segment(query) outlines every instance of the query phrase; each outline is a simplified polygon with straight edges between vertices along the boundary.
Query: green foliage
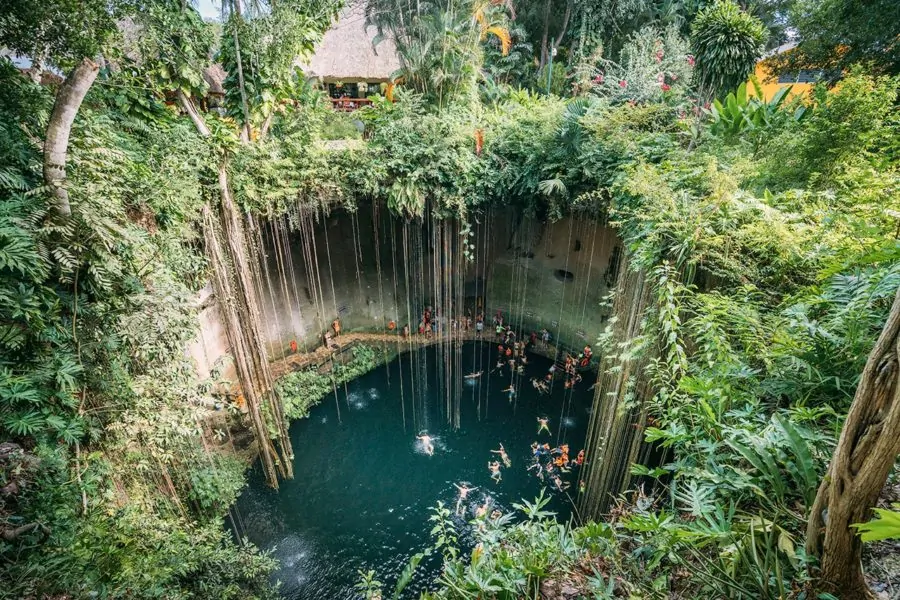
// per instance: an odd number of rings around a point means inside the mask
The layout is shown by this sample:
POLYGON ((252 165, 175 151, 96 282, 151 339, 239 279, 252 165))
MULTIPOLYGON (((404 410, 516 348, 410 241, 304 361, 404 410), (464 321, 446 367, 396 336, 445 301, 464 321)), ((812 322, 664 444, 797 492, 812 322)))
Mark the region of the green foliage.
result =
POLYGON ((29 0, 8 0, 0 8, 0 45, 30 58, 37 63, 48 62, 68 70, 84 58, 92 59, 103 49, 106 42, 117 33, 116 19, 129 4, 126 0, 49 0, 41 2, 33 2, 29 0))
POLYGON ((702 97, 718 97, 736 88, 753 72, 756 62, 761 56, 767 33, 763 23, 745 12, 732 0, 717 0, 699 12, 692 26, 691 41, 697 65, 695 72, 696 81, 702 97))
POLYGON ((146 10, 140 11, 137 16, 138 22, 143 28, 141 35, 137 37, 137 46, 142 60, 140 70, 149 80, 152 87, 169 90, 180 90, 189 97, 193 96, 202 97, 209 87, 203 76, 203 69, 207 66, 214 42, 214 31, 212 25, 204 22, 198 11, 191 6, 176 1, 151 3, 146 10))
POLYGON ((363 345, 358 345, 353 348, 352 360, 344 364, 334 362, 330 371, 323 373, 314 368, 294 371, 280 378, 276 383, 276 388, 282 398, 287 418, 291 420, 308 417, 310 409, 338 387, 376 368, 383 359, 373 348, 363 345))
POLYGON ((278 2, 257 14, 243 15, 233 10, 225 24, 218 58, 228 74, 224 84, 228 114, 239 123, 244 124, 242 101, 246 97, 252 125, 259 128, 268 116, 284 101, 293 99, 292 93, 301 74, 293 67, 298 57, 308 56, 335 16, 340 3, 333 0, 324 0, 320 2, 278 2), (238 67, 239 58, 243 81, 241 85, 238 67))
POLYGON ((782 109, 782 105, 790 93, 791 86, 783 87, 768 101, 763 100, 763 91, 756 78, 752 77, 751 82, 755 89, 755 96, 748 96, 746 83, 741 83, 735 92, 729 92, 724 101, 714 100, 710 112, 713 120, 710 130, 713 134, 722 136, 730 140, 743 139, 752 140, 756 148, 767 137, 785 127, 787 119, 792 118, 798 122, 806 115, 808 108, 802 104, 794 107, 792 112, 789 107, 782 109))
POLYGON ((644 27, 630 36, 621 51, 618 62, 602 59, 587 77, 589 77, 592 91, 615 102, 629 101, 642 103, 666 101, 675 105, 687 95, 693 69, 689 61, 689 48, 686 42, 680 35, 677 27, 673 25, 663 29, 653 26, 644 27))
MULTIPOLYGON (((881 170, 887 170, 897 159, 896 135, 898 124, 894 108, 898 91, 898 79, 885 77, 871 77, 856 71, 849 74, 839 87, 830 92, 823 86, 818 86, 815 97, 815 107, 802 128, 786 128, 773 148, 772 159, 767 165, 772 177, 791 185, 816 187, 822 184, 829 185, 849 171, 865 168, 874 163, 881 170)), ((860 173, 853 173, 850 177, 859 177, 860 173)))
POLYGON ((0 510, 0 528, 38 522, 50 532, 45 540, 38 532, 0 543, 5 576, 3 596, 36 597, 59 595, 146 598, 267 597, 273 561, 248 548, 235 546, 223 531, 220 515, 243 484, 243 464, 202 444, 200 426, 213 402, 183 354, 185 345, 196 333, 193 293, 205 283, 204 261, 198 253, 195 220, 205 198, 206 146, 189 125, 164 109, 122 114, 110 90, 124 89, 155 107, 157 100, 135 87, 129 73, 95 88, 80 112, 68 151, 72 219, 62 225, 45 219, 48 209, 40 174, 41 157, 33 140, 41 137, 49 106, 48 94, 4 63, 0 72, 3 175, 0 179, 0 346, 0 436, 27 446, 40 462, 23 489, 5 499, 0 510))
MULTIPOLYGON (((854 525, 859 533, 861 539, 865 542, 893 539, 900 539, 900 511, 875 508, 876 518, 869 522, 854 525)), ((894 508, 900 508, 900 505, 895 504, 894 508)))
POLYGON ((796 30, 800 45, 791 52, 780 57, 782 69, 826 69, 826 77, 839 77, 841 72, 862 64, 875 72, 894 75, 900 74, 900 50, 896 43, 896 25, 900 20, 900 6, 892 0, 870 0, 866 2, 851 0, 797 0, 790 8, 789 21, 796 30))

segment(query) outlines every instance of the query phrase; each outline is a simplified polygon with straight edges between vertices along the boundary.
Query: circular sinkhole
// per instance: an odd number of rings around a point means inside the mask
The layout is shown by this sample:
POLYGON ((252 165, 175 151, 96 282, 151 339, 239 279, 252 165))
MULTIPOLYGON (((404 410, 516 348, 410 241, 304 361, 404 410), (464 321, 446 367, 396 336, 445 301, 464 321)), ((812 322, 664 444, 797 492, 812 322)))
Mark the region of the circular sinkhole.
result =
POLYGON ((554 272, 554 276, 560 281, 566 283, 574 281, 575 276, 572 272, 562 269, 556 269, 554 272))

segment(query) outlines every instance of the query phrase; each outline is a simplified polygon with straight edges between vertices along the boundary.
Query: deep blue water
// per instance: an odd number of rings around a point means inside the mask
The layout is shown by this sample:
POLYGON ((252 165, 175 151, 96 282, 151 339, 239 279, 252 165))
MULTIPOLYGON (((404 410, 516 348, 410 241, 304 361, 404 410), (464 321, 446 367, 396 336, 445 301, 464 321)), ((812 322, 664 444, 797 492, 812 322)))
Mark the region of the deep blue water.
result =
MULTIPOLYGON (((469 494, 465 518, 456 519, 466 544, 475 508, 490 497, 493 509, 510 512, 513 502, 536 497, 544 484, 525 469, 531 461, 531 442, 538 440, 552 445, 569 442, 572 460, 583 444, 592 394, 588 389, 594 377, 590 374, 572 391, 564 390, 562 380, 557 380, 550 395, 540 395, 530 383, 531 376, 544 377, 551 361, 531 353, 525 375, 518 378, 515 402, 508 402, 509 372, 488 374, 495 364, 495 345, 466 343, 462 350, 463 373, 485 370, 480 380, 462 383, 461 426, 457 431, 448 426, 444 414, 447 385, 442 376, 435 347, 409 353, 345 386, 313 409, 309 418, 293 422, 290 432, 295 453, 294 480, 283 482, 278 492, 268 489, 258 468, 251 470, 250 483, 234 507, 236 531, 280 560, 282 568, 276 573, 285 599, 328 600, 356 598, 352 587, 359 579, 357 570, 374 569, 388 591, 411 555, 430 545, 428 517, 439 500, 454 509, 458 494, 454 483, 466 482, 478 488, 469 494), (513 465, 502 470, 502 482, 493 483, 487 465, 499 443, 504 443, 513 465), (424 430, 436 438, 434 456, 425 454, 415 435, 424 430), (552 435, 537 435, 537 416, 549 416, 552 435)), ((578 468, 565 476, 572 486, 567 493, 553 492, 552 508, 562 521, 571 517, 571 499, 577 494, 578 468)), ((432 582, 440 569, 437 554, 421 563, 409 591, 412 596, 432 582)))

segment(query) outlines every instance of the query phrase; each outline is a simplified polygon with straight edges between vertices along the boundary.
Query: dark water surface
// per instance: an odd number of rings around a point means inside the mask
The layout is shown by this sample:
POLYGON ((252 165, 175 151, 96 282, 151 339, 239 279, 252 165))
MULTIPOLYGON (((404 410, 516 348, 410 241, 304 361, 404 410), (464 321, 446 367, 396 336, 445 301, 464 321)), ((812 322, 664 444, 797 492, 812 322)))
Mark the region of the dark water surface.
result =
MULTIPOLYGON (((373 569, 388 591, 411 556, 430 545, 428 516, 439 500, 454 509, 458 493, 455 482, 479 487, 468 495, 465 520, 456 519, 465 544, 475 509, 489 495, 493 507, 505 513, 513 510, 511 503, 536 497, 543 484, 525 468, 532 462, 530 444, 537 439, 552 446, 567 441, 573 461, 584 440, 592 392, 587 391, 595 376, 587 374, 573 392, 564 390, 562 379, 555 381, 551 395, 539 395, 529 379, 546 375, 550 360, 530 354, 524 377, 518 377, 516 402, 510 403, 502 390, 510 385, 509 369, 488 376, 495 363, 496 345, 467 343, 462 350, 463 373, 484 369, 482 379, 464 383, 461 404, 461 428, 455 431, 445 423, 446 392, 435 347, 403 356, 337 390, 340 418, 333 394, 312 410, 310 417, 291 424, 290 433, 295 453, 294 480, 282 482, 279 492, 268 489, 258 468, 252 469, 249 486, 239 498, 234 511, 237 531, 282 562, 277 574, 285 599, 332 600, 355 598, 353 586, 359 579, 357 571, 373 569), (511 457, 512 467, 502 469, 502 482, 493 483, 486 465, 501 442, 511 457), (415 436, 424 429, 436 438, 434 456, 427 456, 415 436), (537 436, 537 416, 549 416, 552 435, 537 436), (401 400, 405 408, 405 428, 401 400)), ((421 563, 407 595, 415 595, 434 580, 440 565, 436 554, 421 563)), ((567 494, 555 492, 549 508, 557 512, 560 520, 568 520, 572 510, 567 494)), ((565 476, 571 484, 568 494, 576 498, 578 467, 565 476)))

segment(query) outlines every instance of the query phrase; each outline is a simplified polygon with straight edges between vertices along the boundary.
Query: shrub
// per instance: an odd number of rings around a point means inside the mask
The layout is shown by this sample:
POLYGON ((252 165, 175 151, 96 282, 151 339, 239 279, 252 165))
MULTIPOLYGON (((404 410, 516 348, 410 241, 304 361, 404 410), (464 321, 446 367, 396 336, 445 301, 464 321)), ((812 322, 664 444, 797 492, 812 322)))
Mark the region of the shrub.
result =
POLYGON ((767 35, 765 27, 761 21, 743 11, 731 0, 717 0, 714 4, 701 11, 694 22, 691 39, 697 65, 695 80, 703 97, 707 99, 723 95, 745 81, 754 70, 757 60, 761 56, 767 35))

